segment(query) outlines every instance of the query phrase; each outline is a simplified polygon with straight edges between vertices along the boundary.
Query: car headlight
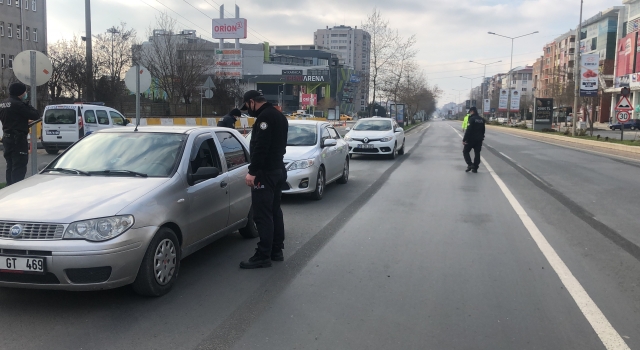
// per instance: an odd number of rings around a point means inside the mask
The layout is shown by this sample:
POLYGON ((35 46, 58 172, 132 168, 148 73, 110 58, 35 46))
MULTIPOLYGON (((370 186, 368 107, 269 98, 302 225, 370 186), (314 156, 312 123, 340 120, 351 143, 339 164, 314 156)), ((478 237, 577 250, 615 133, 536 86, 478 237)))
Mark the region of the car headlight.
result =
POLYGON ((314 159, 309 159, 305 160, 299 160, 294 162, 289 165, 287 169, 288 171, 304 169, 313 166, 314 162, 314 159))
POLYGON ((117 237, 132 227, 134 223, 134 217, 131 215, 124 215, 120 216, 117 216, 87 220, 75 222, 69 225, 66 230, 63 239, 84 239, 88 241, 105 241, 117 237))
POLYGON ((392 138, 394 137, 386 137, 379 140, 382 142, 388 142, 394 139, 392 138))
POLYGON ((345 141, 352 141, 352 137, 348 135, 345 135, 344 138, 345 141))

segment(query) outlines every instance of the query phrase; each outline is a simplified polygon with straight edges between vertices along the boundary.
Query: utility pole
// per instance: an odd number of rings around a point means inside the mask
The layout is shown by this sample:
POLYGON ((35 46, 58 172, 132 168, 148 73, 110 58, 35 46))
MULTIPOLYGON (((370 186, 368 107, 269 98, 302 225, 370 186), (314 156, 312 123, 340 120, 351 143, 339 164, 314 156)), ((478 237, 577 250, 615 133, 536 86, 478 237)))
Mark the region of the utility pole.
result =
POLYGON ((115 74, 114 53, 114 38, 115 34, 121 33, 116 29, 114 25, 112 28, 107 29, 107 32, 111 34, 112 36, 111 57, 110 61, 111 75, 111 82, 112 88, 115 88, 115 74))
MULTIPOLYGON (((580 19, 578 29, 576 35, 574 54, 575 61, 574 64, 574 78, 575 82, 574 101, 573 111, 572 126, 572 136, 576 137, 577 114, 580 92, 580 43, 582 24, 582 20, 583 0, 581 0, 580 7, 580 13, 579 17, 580 19)), ((620 127, 623 129, 623 126, 620 127)))
POLYGON ((90 0, 85 0, 85 13, 86 35, 86 80, 85 101, 93 101, 94 98, 93 79, 92 47, 91 19, 90 0))

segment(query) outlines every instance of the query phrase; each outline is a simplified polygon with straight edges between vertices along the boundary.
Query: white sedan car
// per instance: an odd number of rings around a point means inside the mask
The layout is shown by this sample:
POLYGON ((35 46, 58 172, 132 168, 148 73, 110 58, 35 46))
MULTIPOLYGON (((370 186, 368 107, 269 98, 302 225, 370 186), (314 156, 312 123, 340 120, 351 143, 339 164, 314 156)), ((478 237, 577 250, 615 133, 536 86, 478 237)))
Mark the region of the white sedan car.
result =
POLYGON ((374 118, 361 119, 354 125, 352 129, 346 128, 348 132, 343 139, 348 142, 351 156, 354 154, 381 155, 386 155, 392 159, 399 155, 405 154, 405 138, 404 129, 397 124, 395 120, 387 118, 372 117, 374 118))

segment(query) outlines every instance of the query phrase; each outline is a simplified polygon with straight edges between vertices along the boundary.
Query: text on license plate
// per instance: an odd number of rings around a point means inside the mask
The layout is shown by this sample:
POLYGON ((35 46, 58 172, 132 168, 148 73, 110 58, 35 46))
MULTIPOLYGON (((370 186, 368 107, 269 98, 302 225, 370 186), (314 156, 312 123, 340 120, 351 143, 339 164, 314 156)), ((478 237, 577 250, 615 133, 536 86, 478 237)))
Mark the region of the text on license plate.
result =
POLYGON ((45 262, 43 258, 20 257, 0 256, 0 270, 18 271, 29 272, 39 272, 41 273, 45 272, 45 262))
POLYGON ((59 130, 46 130, 46 135, 59 135, 59 130))
POLYGON ((374 145, 372 144, 359 144, 357 148, 368 149, 373 149, 374 147, 374 145))

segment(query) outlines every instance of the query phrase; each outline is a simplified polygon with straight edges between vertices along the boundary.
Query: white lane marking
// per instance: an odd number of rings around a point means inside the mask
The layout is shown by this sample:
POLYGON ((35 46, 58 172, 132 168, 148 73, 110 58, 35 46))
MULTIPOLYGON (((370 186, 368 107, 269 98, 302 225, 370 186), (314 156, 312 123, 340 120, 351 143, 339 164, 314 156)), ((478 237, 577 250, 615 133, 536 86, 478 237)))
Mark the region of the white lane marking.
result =
MULTIPOLYGON (((499 153, 508 159, 512 161, 514 160, 502 152, 499 152, 499 153)), ((515 161, 514 162, 515 164, 515 161)))
MULTIPOLYGON (((538 228, 506 185, 482 156, 481 158, 483 163, 513 208, 547 260, 559 277, 561 281, 576 303, 606 348, 610 350, 627 350, 629 348, 619 333, 615 330, 606 317, 588 294, 538 228)), ((462 137, 454 127, 451 128, 462 138, 462 137)))

